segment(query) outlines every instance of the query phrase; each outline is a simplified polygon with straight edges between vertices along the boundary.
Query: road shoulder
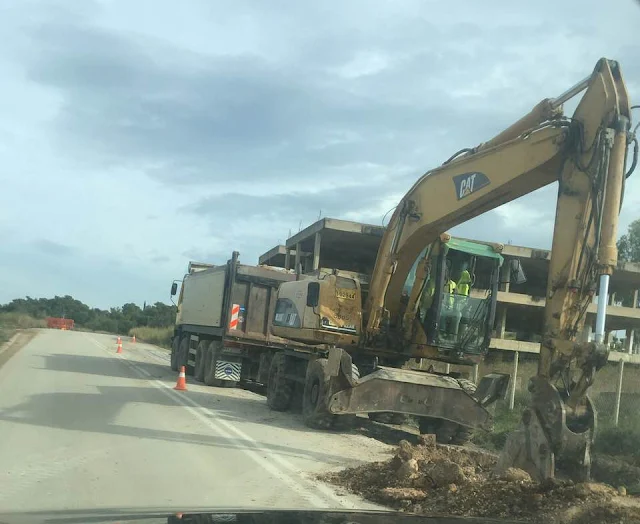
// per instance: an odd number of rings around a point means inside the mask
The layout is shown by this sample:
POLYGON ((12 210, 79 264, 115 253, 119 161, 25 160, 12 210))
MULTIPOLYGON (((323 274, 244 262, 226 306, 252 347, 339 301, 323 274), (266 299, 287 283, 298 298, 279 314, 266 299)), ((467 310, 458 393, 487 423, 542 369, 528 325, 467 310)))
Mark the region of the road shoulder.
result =
POLYGON ((31 341, 38 333, 38 331, 33 329, 26 329, 24 330, 17 330, 15 334, 6 342, 0 347, 0 368, 14 355, 31 341))

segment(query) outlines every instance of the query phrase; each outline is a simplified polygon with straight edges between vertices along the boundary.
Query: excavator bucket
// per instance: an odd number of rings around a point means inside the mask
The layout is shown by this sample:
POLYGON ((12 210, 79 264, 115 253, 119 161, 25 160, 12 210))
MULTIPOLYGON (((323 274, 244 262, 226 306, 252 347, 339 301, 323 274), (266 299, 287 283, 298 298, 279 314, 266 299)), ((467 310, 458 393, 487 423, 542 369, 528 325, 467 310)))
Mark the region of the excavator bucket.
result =
POLYGON ((553 385, 541 378, 533 378, 531 385, 533 397, 532 406, 524 410, 519 427, 510 434, 500 455, 496 469, 498 473, 503 473, 507 468, 514 467, 527 471, 534 479, 541 481, 555 476, 557 466, 563 474, 577 481, 587 481, 590 476, 591 457, 590 450, 595 432, 597 415, 593 404, 588 396, 580 417, 571 417, 571 422, 567 425, 567 408, 559 392, 553 385), (562 464, 556 463, 561 456, 562 464))

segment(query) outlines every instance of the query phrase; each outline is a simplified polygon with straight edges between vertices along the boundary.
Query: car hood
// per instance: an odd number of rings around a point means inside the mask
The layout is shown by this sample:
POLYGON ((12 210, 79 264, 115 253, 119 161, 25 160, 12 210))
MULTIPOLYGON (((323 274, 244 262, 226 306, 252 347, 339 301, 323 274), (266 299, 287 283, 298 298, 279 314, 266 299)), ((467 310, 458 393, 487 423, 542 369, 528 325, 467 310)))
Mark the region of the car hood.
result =
POLYGON ((473 517, 454 517, 440 516, 430 517, 391 511, 312 510, 234 509, 199 509, 187 511, 172 509, 111 509, 10 513, 0 513, 0 524, 34 524, 117 523, 134 522, 138 524, 274 524, 282 523, 291 524, 418 524, 422 521, 426 524, 464 524, 517 523, 511 520, 501 520, 473 517))

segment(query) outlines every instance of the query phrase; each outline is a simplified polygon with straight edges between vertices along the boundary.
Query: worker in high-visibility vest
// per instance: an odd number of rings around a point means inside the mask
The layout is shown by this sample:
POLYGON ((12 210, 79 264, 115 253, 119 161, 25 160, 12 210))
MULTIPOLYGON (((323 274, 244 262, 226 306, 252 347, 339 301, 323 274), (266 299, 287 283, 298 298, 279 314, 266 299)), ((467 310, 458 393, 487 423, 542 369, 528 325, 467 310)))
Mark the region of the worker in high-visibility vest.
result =
POLYGON ((445 305, 450 308, 453 308, 455 303, 456 283, 451 279, 447 277, 444 286, 444 292, 450 295, 447 297, 445 305))
POLYGON ((472 281, 469 271, 467 269, 463 269, 463 270, 456 286, 457 295, 468 296, 469 294, 472 281))
POLYGON ((456 314, 455 308, 456 298, 455 294, 456 290, 456 285, 455 281, 451 279, 448 268, 445 272, 442 307, 441 313, 440 326, 441 331, 447 334, 455 334, 455 327, 458 323, 455 318, 456 314))
POLYGON ((453 332, 457 335, 459 332, 461 321, 463 317, 463 312, 465 309, 470 291, 472 280, 467 263, 463 262, 461 266, 461 270, 456 287, 456 292, 457 294, 456 299, 453 332))

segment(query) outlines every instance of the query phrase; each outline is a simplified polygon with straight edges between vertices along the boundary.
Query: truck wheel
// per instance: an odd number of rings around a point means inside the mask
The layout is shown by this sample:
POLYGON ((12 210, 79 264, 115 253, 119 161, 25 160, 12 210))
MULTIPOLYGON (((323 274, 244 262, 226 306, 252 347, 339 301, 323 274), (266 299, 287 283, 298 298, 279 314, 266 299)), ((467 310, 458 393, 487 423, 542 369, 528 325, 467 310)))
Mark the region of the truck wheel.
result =
POLYGON ((202 383, 204 379, 204 372, 205 362, 204 357, 210 341, 201 340, 198 345, 196 351, 195 364, 194 379, 202 383))
POLYGON ((177 359, 177 369, 179 372, 182 366, 187 366, 187 362, 189 346, 189 339, 190 339, 189 335, 181 337, 177 359))
POLYGON ((170 366, 173 371, 178 371, 178 360, 179 344, 180 340, 178 336, 175 336, 172 341, 171 354, 170 362, 170 366))
POLYGON ((326 371, 328 360, 324 358, 320 358, 309 362, 308 364, 303 395, 302 412, 304 423, 309 427, 317 429, 330 429, 333 425, 336 415, 330 413, 327 404, 330 387, 330 381, 326 371))
POLYGON ((222 380, 215 378, 215 363, 219 351, 220 341, 214 340, 209 345, 206 353, 205 358, 204 381, 206 385, 218 387, 223 386, 222 380))
POLYGON ((294 383, 293 381, 285 377, 287 370, 287 364, 288 358, 284 353, 278 352, 273 357, 270 365, 267 389, 267 404, 272 410, 279 411, 285 411, 289 409, 293 397, 294 383))

